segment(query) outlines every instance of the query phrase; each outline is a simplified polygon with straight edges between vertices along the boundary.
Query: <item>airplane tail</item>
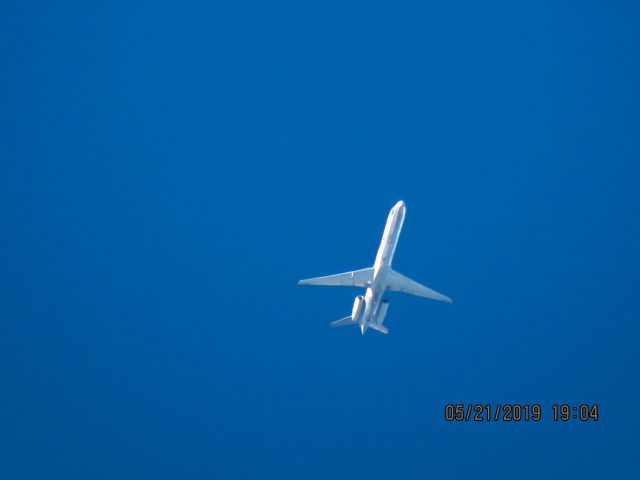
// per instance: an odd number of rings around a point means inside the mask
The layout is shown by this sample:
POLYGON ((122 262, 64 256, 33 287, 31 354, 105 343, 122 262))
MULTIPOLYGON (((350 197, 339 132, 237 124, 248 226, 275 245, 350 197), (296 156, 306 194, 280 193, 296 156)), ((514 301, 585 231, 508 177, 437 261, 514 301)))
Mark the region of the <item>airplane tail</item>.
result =
POLYGON ((388 334, 389 332, 389 330, 385 327, 382 325, 375 324, 371 324, 370 327, 371 328, 379 332, 384 334, 388 334))
POLYGON ((330 324, 331 327, 339 327, 351 325, 355 325, 358 323, 353 320, 351 316, 349 316, 342 319, 335 321, 330 324))

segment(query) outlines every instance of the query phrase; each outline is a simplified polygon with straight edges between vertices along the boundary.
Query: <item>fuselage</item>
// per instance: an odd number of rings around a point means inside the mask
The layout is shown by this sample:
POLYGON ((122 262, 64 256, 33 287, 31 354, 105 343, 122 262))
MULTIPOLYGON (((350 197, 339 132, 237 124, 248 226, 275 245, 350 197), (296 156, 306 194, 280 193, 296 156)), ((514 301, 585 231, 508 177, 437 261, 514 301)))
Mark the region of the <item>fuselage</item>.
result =
MULTIPOLYGON (((391 267, 393 258, 405 217, 405 206, 403 201, 399 201, 391 210, 388 216, 381 242, 375 259, 373 279, 371 283, 367 288, 365 295, 365 309, 363 314, 359 320, 360 328, 363 334, 370 325, 377 322, 378 313, 381 307, 382 299, 387 286, 387 280, 391 267)), ((380 324, 384 320, 380 318, 380 324)))

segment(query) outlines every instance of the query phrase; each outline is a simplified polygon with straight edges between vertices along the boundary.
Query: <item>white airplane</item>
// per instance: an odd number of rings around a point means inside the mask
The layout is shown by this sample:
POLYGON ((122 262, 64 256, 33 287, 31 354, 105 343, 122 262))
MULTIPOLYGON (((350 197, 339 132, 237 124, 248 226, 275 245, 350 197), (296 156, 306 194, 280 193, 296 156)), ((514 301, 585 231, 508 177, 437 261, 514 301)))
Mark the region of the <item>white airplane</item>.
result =
POLYGON ((390 331, 383 325, 388 307, 388 300, 383 298, 385 290, 402 292, 443 302, 452 303, 451 299, 402 275, 391 268, 392 261, 404 221, 406 209, 403 201, 399 201, 391 210, 388 217, 382 238, 373 267, 334 275, 301 280, 297 283, 301 285, 344 286, 366 287, 366 292, 364 296, 360 295, 355 298, 351 316, 332 322, 331 327, 338 327, 358 324, 363 335, 369 327, 382 333, 386 334, 390 331))

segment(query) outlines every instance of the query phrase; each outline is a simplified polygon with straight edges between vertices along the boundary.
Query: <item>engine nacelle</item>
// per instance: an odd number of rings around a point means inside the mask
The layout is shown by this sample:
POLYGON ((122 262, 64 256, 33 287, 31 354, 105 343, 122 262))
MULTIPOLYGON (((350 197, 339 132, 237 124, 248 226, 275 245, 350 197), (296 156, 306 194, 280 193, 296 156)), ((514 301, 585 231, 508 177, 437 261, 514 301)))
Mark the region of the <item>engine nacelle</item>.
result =
POLYGON ((389 304, 387 299, 383 299, 380 305, 376 318, 376 324, 378 325, 382 325, 386 316, 389 304))
POLYGON ((352 310, 352 314, 351 317, 354 322, 359 323, 360 319, 364 312, 366 303, 363 296, 357 296, 355 299, 352 310))

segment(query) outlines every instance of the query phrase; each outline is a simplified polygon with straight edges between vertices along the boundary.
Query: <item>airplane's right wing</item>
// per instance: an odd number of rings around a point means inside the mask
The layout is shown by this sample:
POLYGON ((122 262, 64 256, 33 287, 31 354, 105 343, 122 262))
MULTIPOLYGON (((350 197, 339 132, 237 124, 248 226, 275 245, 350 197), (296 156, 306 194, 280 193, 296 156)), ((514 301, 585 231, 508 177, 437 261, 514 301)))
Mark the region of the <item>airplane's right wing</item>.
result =
POLYGON ((387 289, 391 291, 395 291, 407 293, 413 295, 424 297, 443 302, 452 303, 450 298, 431 289, 414 281, 409 278, 402 275, 394 270, 392 270, 389 275, 387 289))
POLYGON ((301 285, 338 286, 347 286, 364 287, 368 286, 373 279, 373 268, 367 268, 354 271, 333 275, 301 280, 297 283, 301 285))

